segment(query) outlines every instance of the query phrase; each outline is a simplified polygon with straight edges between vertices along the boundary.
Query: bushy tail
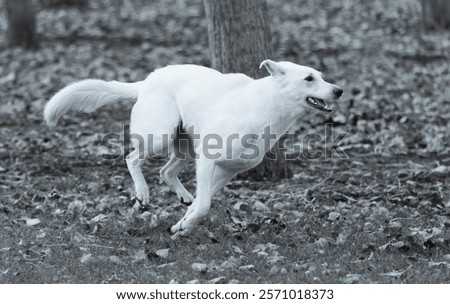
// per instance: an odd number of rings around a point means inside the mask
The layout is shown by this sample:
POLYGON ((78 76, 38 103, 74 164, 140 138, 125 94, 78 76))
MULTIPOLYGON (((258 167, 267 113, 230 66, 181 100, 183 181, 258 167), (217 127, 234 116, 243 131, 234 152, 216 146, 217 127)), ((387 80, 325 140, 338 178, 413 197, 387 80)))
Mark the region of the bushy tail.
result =
POLYGON ((104 105, 124 100, 136 102, 139 89, 142 82, 130 83, 124 83, 116 81, 107 82, 102 80, 89 79, 71 84, 64 88, 51 98, 44 108, 44 118, 48 126, 55 126, 60 117, 70 110, 91 112, 104 105))

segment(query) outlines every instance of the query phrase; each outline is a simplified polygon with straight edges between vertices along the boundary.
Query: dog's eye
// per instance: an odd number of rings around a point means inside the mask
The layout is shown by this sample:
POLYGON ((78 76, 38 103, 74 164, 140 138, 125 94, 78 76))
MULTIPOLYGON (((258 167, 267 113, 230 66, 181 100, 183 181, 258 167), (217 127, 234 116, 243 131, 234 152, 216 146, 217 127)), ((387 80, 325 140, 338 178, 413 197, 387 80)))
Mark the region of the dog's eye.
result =
POLYGON ((310 82, 314 80, 315 79, 311 76, 307 76, 304 80, 310 82))

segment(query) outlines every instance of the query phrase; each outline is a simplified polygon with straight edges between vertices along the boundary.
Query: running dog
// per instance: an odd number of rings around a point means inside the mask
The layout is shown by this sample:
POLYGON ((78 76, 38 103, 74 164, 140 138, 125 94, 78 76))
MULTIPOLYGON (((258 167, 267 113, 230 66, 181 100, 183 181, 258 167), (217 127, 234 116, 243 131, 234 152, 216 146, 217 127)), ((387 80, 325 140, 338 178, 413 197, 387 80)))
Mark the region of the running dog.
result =
POLYGON ((128 83, 90 79, 74 83, 64 88, 51 98, 44 109, 44 117, 47 124, 54 127, 60 117, 70 110, 92 111, 102 106, 123 100, 135 103, 131 112, 130 133, 140 135, 145 142, 132 143, 134 149, 127 157, 126 162, 135 186, 136 197, 144 204, 149 204, 149 189, 142 172, 141 167, 145 156, 169 152, 169 161, 160 171, 161 177, 171 188, 182 202, 190 204, 186 213, 170 230, 174 238, 188 234, 209 212, 212 196, 226 185, 234 176, 255 166, 261 162, 265 154, 296 120, 305 113, 306 108, 311 107, 324 112, 332 112, 328 102, 337 101, 344 91, 339 87, 324 80, 321 73, 314 69, 289 62, 277 62, 265 59, 260 66, 266 68, 270 75, 264 78, 255 80, 243 74, 224 74, 212 69, 195 65, 175 65, 157 69, 143 81, 128 83), (195 153, 196 175, 196 197, 194 198, 180 182, 178 174, 190 159, 177 156, 177 151, 183 149, 177 142, 177 131, 180 127, 188 131, 189 138, 198 137, 189 144, 195 153), (253 149, 253 157, 249 157, 249 143, 241 140, 228 141, 229 137, 242 138, 251 133, 251 141, 253 149), (261 135, 268 126, 274 139, 270 144, 266 144, 261 135), (213 158, 209 152, 211 138, 223 142, 214 146, 213 158), (152 135, 150 144, 148 134, 152 135))

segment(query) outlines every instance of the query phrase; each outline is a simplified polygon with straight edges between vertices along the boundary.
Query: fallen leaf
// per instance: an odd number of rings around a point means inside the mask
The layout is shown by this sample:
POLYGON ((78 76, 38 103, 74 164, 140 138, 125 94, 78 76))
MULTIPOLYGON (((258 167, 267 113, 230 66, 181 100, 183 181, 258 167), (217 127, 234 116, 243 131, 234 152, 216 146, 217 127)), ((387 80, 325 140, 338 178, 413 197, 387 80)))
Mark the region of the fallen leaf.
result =
POLYGON ((167 259, 169 255, 169 249, 158 249, 160 250, 156 250, 155 253, 158 257, 165 259, 167 259))
POLYGON ((249 265, 247 265, 239 266, 239 269, 246 270, 250 270, 255 268, 255 266, 251 264, 249 265))
POLYGON ((36 236, 37 239, 42 239, 46 237, 46 232, 40 232, 42 233, 38 233, 36 236))
POLYGON ((322 248, 328 245, 329 242, 328 241, 326 238, 319 238, 319 239, 315 241, 315 244, 322 248))
POLYGON ((145 221, 149 222, 152 217, 153 213, 148 211, 146 211, 136 217, 143 219, 145 221))
POLYGON ((385 251, 389 248, 391 249, 395 248, 397 249, 401 248, 406 245, 404 241, 397 241, 399 242, 389 243, 388 243, 384 245, 378 247, 380 251, 385 251))
POLYGON ((81 212, 85 207, 86 204, 79 200, 76 200, 68 204, 68 211, 71 213, 81 213, 81 212))
POLYGON ((273 207, 275 209, 281 210, 285 208, 286 206, 286 204, 284 203, 278 202, 274 204, 273 207))
POLYGON ((202 263, 193 263, 191 267, 194 271, 201 272, 206 272, 208 270, 208 266, 206 264, 202 263))
POLYGON ((209 284, 221 284, 226 283, 225 280, 226 282, 226 278, 225 276, 222 276, 215 278, 208 281, 209 284))
POLYGON ((442 229, 437 227, 430 228, 414 227, 409 227, 412 236, 418 236, 423 242, 427 241, 433 237, 442 233, 442 229))
POLYGON ((335 212, 330 212, 328 216, 328 220, 333 221, 335 221, 339 219, 341 215, 339 214, 341 213, 335 212))
POLYGON ((275 265, 273 265, 270 270, 269 273, 271 275, 275 274, 279 272, 279 267, 278 267, 275 265))
POLYGON ((26 217, 22 217, 22 220, 25 220, 27 226, 34 226, 39 224, 42 222, 38 219, 33 219, 26 217))
POLYGON ((361 277, 361 275, 357 274, 347 274, 343 281, 345 281, 343 282, 349 284, 358 283, 360 281, 361 277))
POLYGON ((391 228, 399 228, 403 227, 402 223, 398 221, 391 221, 390 223, 389 221, 388 227, 391 228))
POLYGON ((85 254, 81 257, 80 262, 83 264, 89 264, 96 261, 96 260, 92 255, 92 254, 88 253, 90 254, 85 254))
POLYGON ((233 252, 240 254, 243 254, 243 252, 241 248, 235 245, 232 246, 233 252))
POLYGON ((347 235, 343 233, 339 233, 339 234, 336 239, 336 244, 338 245, 342 245, 346 242, 347 236, 347 235))
POLYGON ((125 261, 124 263, 118 256, 112 255, 114 256, 110 256, 109 259, 110 262, 120 265, 125 265, 125 261))
POLYGON ((107 217, 107 216, 103 214, 100 214, 96 216, 89 221, 89 224, 96 224, 96 223, 104 221, 107 217))
POLYGON ((395 271, 384 273, 383 273, 380 275, 394 277, 399 278, 413 266, 409 266, 408 268, 403 271, 395 271))
POLYGON ((141 261, 146 259, 147 257, 146 252, 145 254, 145 250, 142 249, 142 250, 137 251, 134 256, 135 260, 137 261, 141 261))
POLYGON ((395 272, 382 273, 381 275, 385 276, 396 277, 398 278, 402 276, 403 274, 403 272, 397 272, 393 271, 395 272))
POLYGON ((450 169, 450 167, 442 165, 441 165, 437 167, 431 171, 432 173, 443 174, 448 174, 446 173, 450 172, 449 167, 450 169))
POLYGON ((259 201, 255 201, 253 207, 255 210, 262 211, 266 211, 270 210, 270 208, 266 206, 266 205, 259 201))

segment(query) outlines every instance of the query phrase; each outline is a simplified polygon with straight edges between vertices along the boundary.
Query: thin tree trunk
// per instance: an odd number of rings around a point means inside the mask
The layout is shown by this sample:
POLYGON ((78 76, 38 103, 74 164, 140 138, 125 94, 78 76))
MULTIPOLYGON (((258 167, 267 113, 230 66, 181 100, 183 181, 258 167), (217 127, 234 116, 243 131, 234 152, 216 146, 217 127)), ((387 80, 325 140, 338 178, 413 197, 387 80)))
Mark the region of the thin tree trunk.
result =
POLYGON ((450 28, 450 0, 422 0, 421 2, 422 6, 423 20, 425 27, 429 29, 439 29, 450 28))
MULTIPOLYGON (((267 71, 258 69, 260 64, 264 59, 273 58, 273 51, 271 41, 271 33, 268 21, 267 4, 265 0, 204 0, 208 29, 210 53, 213 68, 224 73, 243 73, 254 78, 259 78, 267 76, 267 71)), ((256 180, 268 179, 273 180, 292 176, 292 174, 278 144, 271 155, 270 159, 266 158, 259 166, 242 175, 256 180), (276 157, 276 161, 271 159, 276 157)))
POLYGON ((11 46, 19 46, 28 49, 34 49, 38 47, 38 42, 36 34, 36 24, 35 11, 31 0, 5 0, 8 24, 8 30, 7 34, 8 44, 11 46))

